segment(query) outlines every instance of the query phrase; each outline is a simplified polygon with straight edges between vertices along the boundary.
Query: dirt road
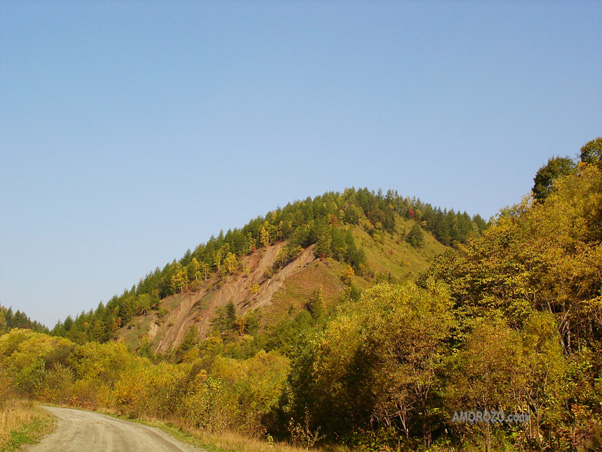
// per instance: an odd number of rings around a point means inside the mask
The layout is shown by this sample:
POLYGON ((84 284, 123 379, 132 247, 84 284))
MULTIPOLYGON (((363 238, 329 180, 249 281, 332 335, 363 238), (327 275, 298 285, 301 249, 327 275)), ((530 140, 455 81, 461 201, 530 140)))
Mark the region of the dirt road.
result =
POLYGON ((37 445, 29 446, 25 449, 30 452, 156 452, 207 452, 179 442, 167 434, 157 429, 95 413, 70 409, 50 407, 43 407, 57 417, 58 421, 56 430, 37 445))

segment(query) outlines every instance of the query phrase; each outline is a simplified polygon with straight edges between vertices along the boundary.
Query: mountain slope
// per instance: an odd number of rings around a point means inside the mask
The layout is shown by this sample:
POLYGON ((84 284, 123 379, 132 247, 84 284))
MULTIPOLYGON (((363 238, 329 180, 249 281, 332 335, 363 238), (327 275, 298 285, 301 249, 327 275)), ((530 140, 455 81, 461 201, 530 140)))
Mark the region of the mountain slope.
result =
MULTIPOLYGON (((375 240, 360 226, 345 226, 365 255, 365 273, 360 276, 346 263, 322 256, 316 257, 317 245, 313 244, 303 250, 284 267, 275 269, 278 256, 290 244, 284 241, 257 250, 241 259, 240 264, 244 270, 227 276, 212 275, 197 288, 169 296, 161 300, 158 310, 136 316, 132 322, 118 331, 118 337, 122 337, 131 348, 137 348, 146 340, 154 353, 168 353, 180 345, 191 326, 196 328, 202 341, 216 331, 211 324, 222 309, 232 302, 237 318, 246 319, 251 315, 261 318, 259 328, 274 325, 304 309, 316 291, 321 290, 326 306, 335 305, 349 287, 364 289, 368 287, 376 280, 397 280, 415 277, 421 271, 427 268, 433 257, 447 249, 429 234, 425 234, 425 243, 419 248, 413 247, 404 240, 404 230, 410 230, 415 221, 396 217, 397 226, 389 233, 384 233, 375 240)), ((248 333, 248 325, 238 327, 241 334, 248 333)))
POLYGON ((312 247, 304 250, 302 254, 270 278, 265 275, 266 270, 271 268, 278 253, 285 246, 283 242, 255 252, 246 258, 244 263, 250 268, 248 273, 230 276, 222 280, 216 275, 207 280, 200 289, 170 296, 162 300, 160 307, 168 313, 161 319, 158 313, 139 316, 134 321, 134 326, 124 327, 119 332, 120 336, 126 338, 128 344, 135 346, 145 333, 155 352, 165 353, 180 345, 188 329, 193 325, 197 328, 202 338, 206 338, 211 332, 211 322, 216 316, 218 309, 232 302, 238 315, 242 317, 253 309, 259 309, 271 303, 273 294, 282 289, 285 280, 301 270, 315 259, 312 247), (259 289, 253 290, 254 285, 259 289))

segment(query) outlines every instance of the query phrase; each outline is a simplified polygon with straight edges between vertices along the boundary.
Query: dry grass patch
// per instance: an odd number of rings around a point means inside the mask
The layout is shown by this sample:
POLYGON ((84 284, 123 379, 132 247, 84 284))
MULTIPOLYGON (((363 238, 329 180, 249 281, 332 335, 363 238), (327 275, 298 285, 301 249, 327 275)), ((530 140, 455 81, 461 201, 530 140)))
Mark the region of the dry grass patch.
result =
POLYGON ((54 424, 51 414, 33 404, 32 402, 15 399, 9 399, 2 402, 0 409, 0 451, 5 452, 20 450, 19 449, 22 444, 35 444, 46 434, 52 430, 54 424))
MULTIPOLYGON (((287 443, 268 441, 260 439, 250 438, 237 433, 229 432, 217 434, 212 434, 200 432, 195 432, 195 436, 199 439, 202 445, 206 448, 216 452, 306 452, 308 449, 291 445, 287 443)), ((313 448, 309 450, 320 452, 321 448, 313 448)))

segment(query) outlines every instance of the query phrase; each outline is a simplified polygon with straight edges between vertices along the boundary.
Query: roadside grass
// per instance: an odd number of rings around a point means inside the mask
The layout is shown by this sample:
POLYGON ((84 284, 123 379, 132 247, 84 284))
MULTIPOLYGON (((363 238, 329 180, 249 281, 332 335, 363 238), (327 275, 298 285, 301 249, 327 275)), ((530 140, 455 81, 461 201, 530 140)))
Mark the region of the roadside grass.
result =
POLYGON ((9 452, 21 450, 21 446, 25 444, 35 444, 39 442, 41 438, 53 430, 54 426, 53 418, 51 414, 36 406, 30 401, 15 399, 9 399, 2 401, 0 409, 0 452, 9 452))
MULTIPOLYGON (((236 451, 247 452, 271 452, 275 451, 284 452, 304 452, 308 449, 281 442, 272 442, 255 438, 251 438, 232 432, 227 432, 219 434, 211 434, 198 431, 197 435, 202 443, 206 445, 203 447, 213 452, 232 452, 236 451)), ((322 449, 312 447, 312 451, 319 451, 322 449)))
MULTIPOLYGON (((247 436, 239 433, 233 432, 210 433, 197 429, 193 429, 167 422, 153 419, 136 418, 134 419, 107 411, 102 411, 102 413, 120 419, 138 423, 159 429, 169 434, 180 441, 206 450, 210 452, 307 452, 308 448, 300 447, 284 442, 280 442, 247 436)), ((311 452, 323 452, 323 448, 313 447, 311 452)))
MULTIPOLYGON (((198 430, 190 431, 185 431, 175 426, 164 425, 158 427, 180 440, 208 450, 210 452, 306 452, 308 449, 292 445, 284 442, 268 441, 263 439, 250 437, 234 432, 209 433, 198 430)), ((320 448, 311 448, 315 452, 321 452, 320 448)))

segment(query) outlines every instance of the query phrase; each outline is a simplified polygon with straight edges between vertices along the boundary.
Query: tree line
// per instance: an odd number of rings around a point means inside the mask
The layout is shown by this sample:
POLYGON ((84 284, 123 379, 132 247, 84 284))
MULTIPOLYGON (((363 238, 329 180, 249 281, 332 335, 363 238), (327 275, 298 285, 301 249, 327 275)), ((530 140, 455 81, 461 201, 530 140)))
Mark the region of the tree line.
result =
POLYGON ((48 333, 48 328, 36 321, 31 320, 25 313, 18 310, 15 313, 11 307, 6 308, 5 306, 0 305, 0 332, 7 332, 14 328, 23 329, 30 329, 34 331, 48 333))

